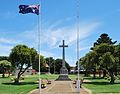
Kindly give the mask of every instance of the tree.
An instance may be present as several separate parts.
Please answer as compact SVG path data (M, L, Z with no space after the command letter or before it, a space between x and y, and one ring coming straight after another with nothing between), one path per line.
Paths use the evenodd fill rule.
M82 62L81 62L86 69L86 74L84 74L88 76L88 71L92 70L93 74L93 78L95 78L96 74L96 70L98 65L99 67L98 62L98 57L96 52L94 51L90 51L90 52L86 54L87 55L83 58Z
M115 57L110 53L112 52L106 52L106 53L102 55L101 61L100 61L103 66L107 69L111 78L110 83L113 84L115 80L114 69L116 69L117 65L116 67L116 63L115 60L116 62Z
M113 45L118 41L114 41L114 43L111 38L108 37L108 34L103 33L103 35L102 33L99 39L98 37L98 40L94 43L94 47L90 50L93 50L87 54L86 55L83 59L82 64L86 67L87 65L87 69L89 67L96 69L95 68L99 70L100 69L104 70L103 71L103 79L106 75L107 73L110 77L111 78L110 83L114 83L115 79L115 76L119 73L120 67L120 44L118 45ZM92 66L91 64L92 62Z
M55 67L54 63L55 59L54 61L53 57L47 57L49 58L45 58L47 65L48 63L50 73L54 73L54 69Z
M9 57L5 56L0 56L0 61L4 60L8 60L9 62Z
M2 73L2 77L4 78L5 76L5 72L8 71L9 72L11 66L11 62L10 62L6 60L2 60L1 62L0 60L0 69Z
M55 62L55 71L58 73L60 73L60 70L62 66L62 59L56 59ZM70 71L70 67L68 63L66 62L65 61L66 68L68 69L68 73Z
M11 62L12 62L12 67L19 69L19 71L17 75L17 78L15 79L15 83L19 83L19 80L22 74L30 67L31 67L32 63L35 62L35 57L37 54L36 50L33 48L29 48L28 46L24 45L18 45L16 46L12 49L9 57ZM24 65L24 69L23 67Z
M107 35L109 34L104 33L100 35L100 39L99 37L94 44L94 46L90 49L93 50L94 48L94 47L103 43L105 43L109 45L112 45L116 43L118 41L114 41L113 43L112 39Z
M44 56L40 55L40 71L43 72L47 72L46 63ZM39 53L37 56L36 54L35 61L32 65L32 68L36 70L37 71L39 71Z
M101 58L103 54L108 53L106 52L111 52L111 54L114 54L114 51L115 49L113 45L110 45L106 43L101 43L101 44L96 46L94 49L94 50L97 54L99 59L100 58ZM103 70L103 79L105 77L107 73L107 69L103 66L104 65L99 62L99 68ZM105 63L105 62L104 61L104 63Z
M81 65L82 65L86 71L85 72L85 76L89 76L89 72L90 68L89 58L87 57L87 53L84 57L80 58L80 62L79 60L80 64ZM76 66L78 65L76 62ZM76 68L76 69L77 69L78 68Z
M101 52L99 53L104 54L106 52L110 52L108 51L112 52L110 51L111 49L112 46L113 48L113 45L118 41L112 41L112 39L107 35L109 34L104 33L100 35L100 38L98 38L91 49L92 50L96 49L97 46L97 49L100 44L101 46L101 50L99 47L99 51L99 52L97 52L99 55L100 58L100 54L98 53ZM102 67L103 73L103 79L106 75L106 69L101 66L100 65L100 70ZM111 46L110 48L109 45L111 45ZM114 52L113 50L112 54ZM107 47L107 48L106 49L106 47Z
M119 46L118 45L116 46L117 45L113 46L115 45L110 45L106 43L103 43L99 45L94 48L94 52L95 50L98 55L99 59L100 63L99 61L99 65L103 70L103 78L104 76L105 78L107 71L110 77L111 78L110 83L114 83L115 79L115 72L118 70L116 70L119 65Z
M114 54L113 54L116 59L116 60L117 66L116 64L117 68L113 71L117 72L115 74L116 76L120 74L120 43L117 45L115 45L115 49Z

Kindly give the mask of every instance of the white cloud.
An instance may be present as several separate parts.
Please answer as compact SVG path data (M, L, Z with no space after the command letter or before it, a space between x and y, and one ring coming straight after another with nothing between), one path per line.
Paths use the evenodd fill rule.
M56 55L54 53L46 51L40 51L41 55L45 56L46 57L52 57L50 56L54 57Z
M21 41L17 41L12 39L0 38L0 43L9 44L14 44L21 43Z
M4 38L0 38L0 56L8 56L9 55L12 48L17 44L21 43L21 41L14 40L12 39Z
M58 48L58 44L59 45L61 44L63 39L65 40L65 43L72 47L72 46L76 46L77 36L76 37L77 31L76 24L69 25L65 25L61 27L61 24L65 22L59 21L47 26L42 27L42 31L40 31L40 39L41 45L40 43L41 48L46 48L43 50L40 51L42 55L44 55L46 57L52 56L56 59L57 58L61 58L60 55L58 55L52 51L54 48ZM15 45L19 43L23 43L31 47L38 48L38 29L36 25L33 29L34 30L29 30L19 33L20 34L15 36L18 37L17 40L11 39L0 38L0 51L0 55L9 55L11 49ZM88 37L92 35L101 24L101 23L97 22L89 22L82 24L80 24L79 29L80 29L79 33L80 37L79 36L80 43ZM69 63L69 64L73 65L75 61L75 55L73 59L73 57L68 55L67 58L66 58ZM80 45L79 51L85 50L91 48L86 45L82 45L81 47ZM73 48L72 52L76 53L75 47L73 47L74 49ZM13 46L1 45L1 42L3 44L13 45ZM44 50L47 49L50 49L48 50Z
M42 30L40 32L40 40L41 46L48 45L46 46L50 49L53 49L57 47L59 46L57 45L60 45L63 39L67 41L64 41L67 43L65 44L71 45L69 46L76 45L77 37L77 27L76 27L77 25L76 24L72 25L66 26L61 27L61 24L65 22L64 21L62 22L63 21L58 21L57 23L56 21L54 25L54 23L50 25L45 27L44 25L44 29L42 26ZM82 23L79 27L80 31L79 32L80 37L79 35L79 40L81 41L89 36L95 32L96 28L97 28L102 24L99 22L96 21L92 22ZM34 46L36 49L38 45L38 29L37 25L34 29L33 27L33 30L30 30L22 32L21 35L22 38L20 38L24 40L22 41L26 40L29 40L30 43L29 44L28 42L29 46ZM80 48L80 49L84 49L82 48L84 47ZM60 23L60 27L59 25Z
M65 41L66 39L66 44L71 45L75 44L77 39L77 27L76 27L77 25L76 24L74 25L65 26L61 27L61 24L65 22L64 21L62 22L63 21L60 21L56 22L50 25L45 27L46 26L42 27L42 30L40 32L40 41L41 45L47 44L48 47L52 49L53 48L59 47L58 46L64 38ZM96 29L97 28L102 24L98 22L89 22L87 23L81 24L79 27L80 31L79 32L80 37L79 38L80 41L86 38L92 34L93 34ZM37 28L38 30L37 25L34 29L33 27L33 30L29 30L22 33L21 32L21 36L24 40L27 39L25 40L29 40L31 41L30 45L35 45L35 47L37 46L38 42L38 32Z
M49 27L44 31L46 32L42 33L42 35L43 37L41 41L44 41L41 43L47 43L50 47L55 48L53 47L58 47L58 46L63 39L67 41L65 42L70 45L74 44L75 42L76 44L77 37L76 33L77 35L77 30L75 25L71 26L68 26L60 28L57 28L53 30L49 29ZM100 24L101 23L95 22L90 22L92 23L88 23L82 26L79 26L80 29L79 34L80 35L79 40L85 39L87 37L91 35Z
M91 46L87 46L87 47L80 48L79 51L84 51L82 50L90 49Z
M11 50L13 47L13 46L1 45L0 43L0 56L8 56L9 55Z

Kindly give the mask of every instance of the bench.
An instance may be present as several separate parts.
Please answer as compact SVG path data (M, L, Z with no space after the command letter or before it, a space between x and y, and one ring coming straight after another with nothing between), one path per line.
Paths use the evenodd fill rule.
M41 88L45 88L47 86L45 81L43 80L41 80Z
M80 82L80 87L81 89L84 79L81 79ZM76 84L75 88L77 88L77 80L74 80L73 84Z
M46 77L47 83L47 84L51 84L51 80L48 80Z

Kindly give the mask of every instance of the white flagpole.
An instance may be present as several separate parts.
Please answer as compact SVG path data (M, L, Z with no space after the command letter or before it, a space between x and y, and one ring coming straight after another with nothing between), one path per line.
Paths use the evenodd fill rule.
M41 21L42 15L40 9L41 11L41 7L42 3L41 5L42 1L43 0L39 1L38 2L39 6L40 4L39 8L39 12L40 14L38 16L38 46L39 60L39 94L43 94L41 92L41 76L40 78L41 73L40 70L41 72L40 68L40 64L41 66L40 61L40 33L42 30L42 22Z
M76 15L77 21L77 61L78 65L77 63L78 69L78 78L76 86L77 84L77 93L80 94L80 78L79 77L80 75L79 70L80 72L79 68L80 70L79 66L80 68L79 63L79 11L80 5L79 7L80 0L77 0L77 17Z

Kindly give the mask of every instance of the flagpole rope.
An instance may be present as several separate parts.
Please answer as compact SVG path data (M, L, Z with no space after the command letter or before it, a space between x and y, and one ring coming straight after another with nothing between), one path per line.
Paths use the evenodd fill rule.
M77 89L78 94L80 94L80 80L79 75L80 77L80 73L79 70L80 72L79 59L79 29L80 31L79 26L79 10L80 4L79 6L80 0L77 0L77 17L76 15L77 23L77 59L78 65L77 63L78 69L78 76L77 87L78 91Z
M42 30L42 23L41 19L42 21L41 17L42 19L42 14L40 10L41 10L41 7L42 3L41 5L42 1L43 0L39 1L38 2L39 6L40 4L39 9L40 15L38 15L38 46L39 60L39 94L43 94L41 92L41 76L40 78L41 73L40 70L41 72L40 65L41 67L40 60L40 37L41 33L40 33Z

